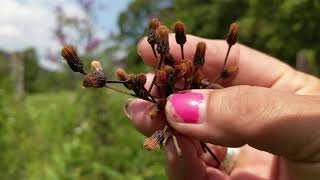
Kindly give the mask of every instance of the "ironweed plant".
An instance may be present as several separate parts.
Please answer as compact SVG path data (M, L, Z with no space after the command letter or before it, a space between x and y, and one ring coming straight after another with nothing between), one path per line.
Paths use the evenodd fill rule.
M230 25L229 33L227 35L226 41L228 48L221 71L214 81L209 81L205 76L203 72L203 68L205 61L205 57L207 46L205 42L200 42L197 44L193 59L186 59L184 55L184 46L187 40L186 31L186 26L183 22L179 21L173 24L172 29L175 34L176 43L181 47L181 60L174 60L170 53L169 38L170 30L166 25L162 25L158 19L154 18L149 21L148 35L147 40L150 45L150 49L153 53L158 62L151 85L147 89L146 85L147 77L145 73L133 74L128 73L123 69L117 69L116 74L118 80L112 80L107 77L99 61L92 61L91 66L92 70L88 74L84 69L83 61L78 56L76 48L71 45L67 45L62 49L61 54L69 66L72 71L81 73L84 77L83 82L83 86L87 88L107 88L121 93L148 101L154 104L154 106L149 113L151 119L156 120L160 113L164 113L167 97L176 92L194 89L219 89L224 87L218 83L237 73L238 69L236 66L227 67L227 62L230 51L233 45L237 42L238 30L238 25L234 23ZM180 158L184 158L175 132L168 123L164 128L154 132L152 136L145 139L144 148L149 151L159 149L161 145L165 146L168 140L172 138L177 154ZM199 142L204 152L209 153L219 166L220 162L215 155L210 149L205 142ZM115 87L114 84L122 84L128 91L121 90Z

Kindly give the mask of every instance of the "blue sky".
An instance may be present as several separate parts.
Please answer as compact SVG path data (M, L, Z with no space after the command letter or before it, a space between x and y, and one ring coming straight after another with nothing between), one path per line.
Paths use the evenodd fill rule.
M53 11L57 4L61 4L66 7L67 13L81 16L82 13L80 8L76 5L75 0L1 0L0 13L0 48L9 51L14 51L21 50L28 47L35 47L39 52L40 57L49 49L56 52L60 47L58 43L54 41L52 31L55 26L55 19ZM99 5L102 1L106 6L100 9L97 14L96 28L100 35L107 35L111 32L117 32L117 18L120 12L123 11L131 0L97 0Z

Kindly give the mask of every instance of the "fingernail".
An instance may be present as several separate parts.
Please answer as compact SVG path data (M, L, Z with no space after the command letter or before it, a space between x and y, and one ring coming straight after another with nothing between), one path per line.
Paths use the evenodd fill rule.
M146 37L144 37L140 39L137 45L137 53L140 57L141 56L140 47L141 44L145 38Z
M203 93L199 92L191 91L187 91L189 92L181 92L171 95L168 100L166 107L166 114L168 119L175 122L182 123L189 123L193 124L202 123L204 114L205 106L205 97Z
M132 115L131 114L130 108L132 104L133 101L137 99L133 98L129 98L124 105L123 108L125 114L130 120Z

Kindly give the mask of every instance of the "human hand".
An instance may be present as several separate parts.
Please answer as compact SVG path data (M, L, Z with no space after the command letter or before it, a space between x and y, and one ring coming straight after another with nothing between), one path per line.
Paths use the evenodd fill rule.
M195 90L170 96L166 108L166 117L163 115L152 121L148 115L152 104L142 100L130 100L126 106L126 111L136 128L145 135L149 136L155 131L163 128L166 118L172 127L184 136L179 136L179 142L184 156L182 160L179 159L171 142L165 148L169 178L174 180L187 179L274 179L317 179L320 175L319 167L320 157L320 133L318 129L320 122L320 80L309 75L294 70L287 65L271 57L242 45L238 44L232 48L227 66L238 65L239 70L236 76L230 81L224 84L227 88L220 90ZM206 61L203 70L209 79L215 79L222 67L224 57L227 47L225 41L201 39L190 35L184 49L186 58L192 59L196 44L201 41L205 41L207 45ZM215 163L208 154L203 154L199 145L195 143L194 139L218 145L220 146L210 146L221 161L226 155L226 147L241 147L240 154L234 159L235 165L228 175L215 168ZM138 52L146 64L154 67L157 63L147 42L145 38L138 44ZM180 54L180 47L174 42L174 38L170 35L170 51L177 60ZM198 108L200 109L199 115L192 119L193 123L182 123L189 118L182 115ZM193 99L194 95L201 98ZM174 99L181 103L174 103ZM182 104L184 108L178 107ZM189 101L198 103L193 104Z

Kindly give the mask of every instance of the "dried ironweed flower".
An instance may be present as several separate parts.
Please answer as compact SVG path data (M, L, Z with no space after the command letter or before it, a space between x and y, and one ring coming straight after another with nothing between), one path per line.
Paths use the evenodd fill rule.
M83 69L83 63L79 57L77 53L77 51L75 47L71 45L65 45L61 51L61 54L64 59L65 59L68 64L70 68L71 69L75 72L79 72L85 75L86 74Z
M175 24L174 22L173 29L175 33L175 37L177 44L181 45L185 44L187 39L186 36L186 27L184 23L180 21L177 21Z
M175 66L175 67L179 73L179 77L184 77L184 76L189 74L192 70L192 61L188 59L183 59L180 64Z
M170 85L175 84L178 74L178 71L174 68L171 66L167 65L163 67L163 71L166 73L167 79L167 83Z
M107 79L107 78L104 72L100 71L95 71L92 73L88 74L84 76L83 85L84 87L89 88L87 87L101 88L105 86Z
M156 76L155 85L162 87L160 86L166 86L168 82L167 73L163 70L158 70L155 75Z
M194 64L196 67L200 67L204 65L205 61L205 55L207 47L205 42L199 42L197 45L195 53L193 60Z
M157 50L159 54L164 55L168 53L169 53L170 48L169 45L169 33L170 31L166 26L162 25L157 29L156 33L157 41Z
M145 139L144 144L144 148L149 151L156 150L154 149L159 149L160 147L160 145L164 139L164 132L161 130L156 131L151 137Z
M149 22L149 30L147 40L148 42L152 48L153 54L154 52L155 57L157 57L155 50L155 46L157 43L156 31L161 24L161 22L156 18L152 18Z
M227 36L227 42L229 46L230 46L234 45L237 41L238 35L238 27L239 27L237 23L232 23L230 26L229 32Z
M107 77L105 73L104 73L100 62L98 61L92 61L91 63L91 67L93 70L93 72L88 74L84 76L83 85L83 86L87 88L89 87L100 88L104 87L107 81Z

